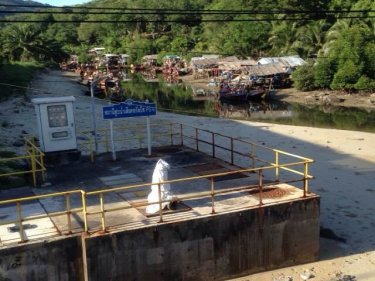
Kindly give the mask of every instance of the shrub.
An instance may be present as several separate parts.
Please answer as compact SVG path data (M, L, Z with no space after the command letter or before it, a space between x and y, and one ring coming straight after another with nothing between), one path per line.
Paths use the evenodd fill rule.
M375 80L372 79L364 75L362 75L358 80L354 86L355 89L358 90L363 90L367 91L371 90L375 88Z
M355 64L352 60L347 60L338 70L334 76L334 78L331 84L331 88L335 90L352 90L355 88L354 86L358 80L361 72L360 71L359 66Z
M306 65L301 66L294 71L292 77L293 83L294 81L294 86L299 90L308 91L313 90L315 89L314 78L314 72L312 64L311 63Z
M329 88L329 87L331 83L335 72L335 67L336 69L334 62L324 58L319 60L318 61L314 67L314 75L315 81L314 83L317 88Z

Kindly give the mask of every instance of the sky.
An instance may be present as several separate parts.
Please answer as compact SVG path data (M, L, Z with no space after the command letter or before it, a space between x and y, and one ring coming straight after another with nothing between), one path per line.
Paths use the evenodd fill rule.
M69 6L81 4L84 4L90 1L91 0L34 0L37 2L44 4L48 4L54 6Z

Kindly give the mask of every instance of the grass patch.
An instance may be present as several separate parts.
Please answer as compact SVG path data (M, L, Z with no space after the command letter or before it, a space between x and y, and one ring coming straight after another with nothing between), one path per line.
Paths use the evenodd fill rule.
M1 93L0 96L0 101L6 100L9 96L16 95L24 94L29 83L32 79L36 71L44 68L44 65L36 63L29 62L25 63L18 62L16 63L8 64L4 64L0 65L0 84ZM8 84L10 85L3 85Z

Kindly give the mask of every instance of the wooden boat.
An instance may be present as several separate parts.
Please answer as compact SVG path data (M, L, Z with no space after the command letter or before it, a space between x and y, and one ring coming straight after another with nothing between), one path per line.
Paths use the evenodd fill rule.
M219 96L220 100L230 102L237 103L241 103L246 102L250 100L259 100L265 95L267 91L264 89L248 89L244 88L236 90L237 89L223 88L219 91Z

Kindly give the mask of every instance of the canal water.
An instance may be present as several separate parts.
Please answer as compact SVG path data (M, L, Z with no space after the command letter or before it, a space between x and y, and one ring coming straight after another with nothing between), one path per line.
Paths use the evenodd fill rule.
M130 80L122 84L126 94L126 98L130 98L136 100L148 100L156 103L159 111L167 111L182 114L246 120L259 121L269 123L273 123L338 129L375 132L375 111L363 109L332 106L308 106L297 104L288 103L272 100L265 100L243 104L228 104L219 102L216 94L212 91L208 91L201 89L195 89L182 83L169 83L161 80L158 82L146 82L139 74Z

